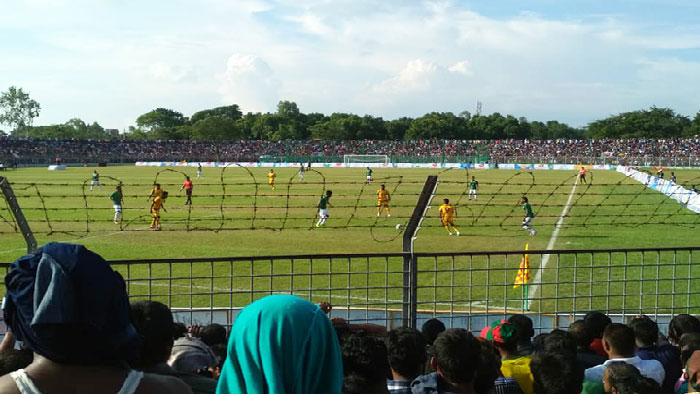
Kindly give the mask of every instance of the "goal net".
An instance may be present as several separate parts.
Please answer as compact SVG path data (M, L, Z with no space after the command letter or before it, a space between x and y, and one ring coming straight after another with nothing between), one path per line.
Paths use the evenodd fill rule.
M355 164L355 165L359 164L360 165L365 164L380 163L389 164L390 160L388 155L344 155L344 162L345 166L351 165Z

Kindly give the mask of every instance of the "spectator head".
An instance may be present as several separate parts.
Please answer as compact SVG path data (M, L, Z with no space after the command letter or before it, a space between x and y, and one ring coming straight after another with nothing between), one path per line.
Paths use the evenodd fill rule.
M489 327L485 327L481 332L481 337L493 342L495 347L497 348L502 356L504 352L509 353L515 352L517 348L517 339L518 335L517 326L506 321L496 321Z
M599 339L603 337L603 332L607 325L611 324L611 320L608 316L601 312L593 311L586 314L583 319L585 328L586 330L593 339Z
M285 295L271 295L254 302L243 309L234 322L228 344L228 354L219 381L219 389L228 392L260 392L291 393L294 386L298 392L311 393L340 393L343 383L343 370L341 349L331 323L323 311L312 303L295 296Z
M345 338L342 345L343 368L344 374L348 381L344 383L343 392L356 392L353 388L352 382L360 383L364 384L364 393L371 394L380 394L387 393L386 377L389 370L389 365L387 359L387 348L382 340L376 337L360 333L354 333Z
M571 333L560 329L555 329L546 336L544 340L544 349L546 352L559 354L569 357L575 357L577 347L575 339Z
M528 316L520 314L511 315L507 322L514 324L517 328L517 342L524 344L530 343L531 339L535 334L532 320Z
M572 335L577 345L577 349L588 349L590 344L593 339L585 328L584 320L577 320L572 323L569 327L569 331Z
M433 318L426 321L423 325L421 330L428 344L432 345L439 334L446 330L445 326L439 319Z
M173 324L173 339L177 339L186 336L188 331L187 327L184 323L178 322Z
M700 320L693 316L688 314L680 314L673 317L669 325L668 338L672 343L677 344L682 335L686 333L695 332L700 332Z
M173 318L170 309L165 305L159 302L144 300L140 300L131 303L132 318L136 329L143 339L143 343L140 354L139 361L133 365L138 368L145 369L150 368L159 363L165 363L169 359L173 343Z
M493 389L495 380L499 377L500 373L501 363L500 359L497 355L497 351L489 341L483 338L479 337L477 338L480 348L480 365L477 371L477 375L474 384L474 391L478 394L487 393L491 393Z
M173 345L168 363L174 370L186 373L198 373L201 371L212 371L218 366L218 360L212 349L200 339L185 336L176 340Z
M108 365L132 362L138 357L141 345L141 339L131 321L130 309L124 280L102 257L80 245L61 243L49 243L31 254L27 254L12 263L5 278L6 300L4 311L5 320L17 338L37 354L58 363L88 365Z
M226 344L227 340L227 335L226 328L219 324L213 323L201 328L199 336L205 344L209 346L213 346L219 344Z
M679 341L678 345L680 349L681 353L681 363L684 365L690 357L695 350L700 350L700 333L687 333L683 334Z
M425 340L420 332L414 329L402 327L387 332L386 343L389 365L393 372L411 381L420 374L425 365L426 359L426 344Z
M661 392L661 387L654 380L642 376L640 371L633 365L621 361L608 363L603 375L603 382L605 393L620 394L657 394Z
M630 323L630 326L634 332L637 346L642 347L654 346L658 339L659 331L657 323L648 317L646 316L635 317Z
M625 358L634 356L635 348L635 338L634 331L629 326L619 323L611 323L605 328L602 339L603 343L603 348L608 354L610 358L623 357Z
M480 346L471 333L464 329L449 329L440 334L434 343L432 349L431 368L435 370L440 377L450 384L457 387L468 386L473 384L478 370L480 366Z
M583 369L579 368L575 358L562 354L554 353L546 350L532 356L530 367L534 378L533 387L536 394L581 393L584 377L584 373Z

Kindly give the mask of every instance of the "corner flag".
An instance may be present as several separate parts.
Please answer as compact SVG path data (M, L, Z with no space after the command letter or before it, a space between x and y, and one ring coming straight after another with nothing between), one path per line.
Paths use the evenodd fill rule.
M529 254L525 253L521 259L520 266L516 277L514 283L513 288L516 289L525 283L526 286L530 279L530 271L529 258ZM527 243L525 247L525 251L529 250L529 243Z

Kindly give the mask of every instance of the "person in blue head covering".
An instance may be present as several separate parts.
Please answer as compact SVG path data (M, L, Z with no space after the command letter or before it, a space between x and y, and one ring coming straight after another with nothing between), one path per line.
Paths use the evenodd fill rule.
M265 393L288 394L336 394L341 392L343 384L343 374L342 355L337 336L329 319L319 307L296 296L282 295L272 295L257 301L243 309L233 325L228 346L228 356L224 364L217 389L217 394L237 393L260 394Z
M131 321L129 304L124 280L102 257L80 245L61 243L49 243L31 254L27 254L11 264L5 279L6 295L4 310L5 321L16 337L35 353L33 362L27 367L0 378L0 393L41 393L112 392L141 394L152 393L191 393L188 386L178 379L147 374L130 369L128 363L133 362L140 352L141 339Z

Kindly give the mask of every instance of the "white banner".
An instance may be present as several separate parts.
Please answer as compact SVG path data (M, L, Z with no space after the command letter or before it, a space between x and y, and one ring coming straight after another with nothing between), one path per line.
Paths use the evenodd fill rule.
M657 191L680 203L693 212L700 213L700 195L679 185L668 180L659 178L655 176L637 170L632 167L624 166L618 166L617 171L643 184L649 188Z

